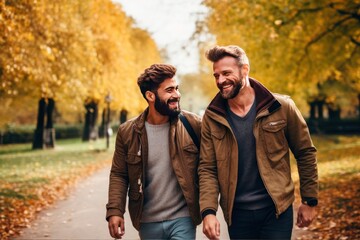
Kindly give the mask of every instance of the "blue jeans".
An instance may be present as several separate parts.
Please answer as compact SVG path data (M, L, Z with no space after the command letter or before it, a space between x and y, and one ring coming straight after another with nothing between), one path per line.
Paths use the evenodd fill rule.
M169 220L161 222L141 223L140 228L139 234L141 239L163 239L182 240L186 240L195 239L196 235L196 227L193 223L191 217L182 217L173 220Z
M291 205L284 213L282 213L277 219L276 214L275 207L271 206L263 209L255 210L250 210L234 209L232 215L232 225L228 227L229 235L231 239L291 239L292 230L293 226L293 209Z

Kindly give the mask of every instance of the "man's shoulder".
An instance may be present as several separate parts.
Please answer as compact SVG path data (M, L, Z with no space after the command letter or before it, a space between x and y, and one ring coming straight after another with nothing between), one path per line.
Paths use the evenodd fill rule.
M181 112L189 121L191 120L199 122L201 122L201 116L189 111L183 110Z
M276 99L281 99L286 100L290 98L291 98L291 96L284 94L276 93L272 93Z
M121 124L120 123L119 130L122 131L127 131L131 129L133 129L133 128L139 120L141 116L141 115L134 117Z
M289 104L293 101L292 100L291 96L283 94L277 93L272 93L276 100L277 100L281 103L279 104Z

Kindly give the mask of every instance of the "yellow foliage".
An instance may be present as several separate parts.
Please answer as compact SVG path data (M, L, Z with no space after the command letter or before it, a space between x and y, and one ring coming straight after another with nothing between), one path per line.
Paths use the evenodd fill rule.
M141 71L154 62L161 61L160 53L155 43L147 32L133 27L133 20L125 14L120 5L116 5L110 0L83 1L79 0L70 1L66 0L53 1L49 0L21 0L17 1L0 1L0 8L0 38L1 49L0 54L0 100L9 103L7 107L2 109L2 113L10 117L0 123L1 127L7 122L18 122L19 117L8 114L14 106L25 116L29 108L24 104L34 104L42 97L53 97L56 102L57 109L65 122L78 121L79 115L84 111L83 104L86 98L91 98L99 101L100 110L105 106L104 99L109 92L112 97L111 109L116 110L126 109L130 114L136 114L146 105L137 87L136 80ZM21 100L33 98L31 102ZM34 123L33 119L29 119L29 123ZM32 113L36 117L36 111Z
M343 0L330 3L326 0L312 1L298 0L300 1L282 0L269 1L265 0L250 1L230 0L203 0L204 4L209 8L209 14L207 18L202 24L201 30L205 29L215 38L218 45L228 45L233 44L238 45L246 51L249 57L251 65L251 75L262 82L273 91L291 95L302 107L303 113L308 99L317 93L318 84L322 84L330 79L340 79L351 87L341 94L351 96L352 108L357 102L353 93L360 93L359 85L360 79L359 69L360 53L360 41L359 34L360 24L358 20L360 7L358 0Z

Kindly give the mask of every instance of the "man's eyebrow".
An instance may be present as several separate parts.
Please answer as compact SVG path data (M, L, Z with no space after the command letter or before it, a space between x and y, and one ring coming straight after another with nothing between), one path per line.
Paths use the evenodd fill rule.
M178 85L174 86L170 86L166 88L165 89L165 90L169 90L178 88L180 86Z

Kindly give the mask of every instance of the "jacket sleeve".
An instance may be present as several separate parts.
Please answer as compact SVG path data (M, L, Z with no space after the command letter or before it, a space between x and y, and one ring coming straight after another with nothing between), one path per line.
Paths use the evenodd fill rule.
M112 216L118 216L123 217L125 211L126 201L126 197L128 186L129 179L128 178L128 172L126 163L125 158L126 160L126 154L127 150L123 141L123 133L120 125L117 135L114 155L113 156L112 164L110 173L109 186L108 198L108 202L106 206L107 211L106 214L106 221Z
M215 214L218 208L219 185L217 173L217 168L216 157L212 138L210 128L208 123L209 119L205 114L203 118L201 130L201 136L200 159L198 171L199 178L200 200L200 209L202 216L206 210L206 212L213 211Z
M318 174L316 154L316 149L312 142L310 135L309 130L305 121L300 112L293 101L289 97L288 101L289 101L287 116L288 120L287 131L287 137L290 148L297 162L298 169L300 182L300 192L302 199L307 198L318 198Z

